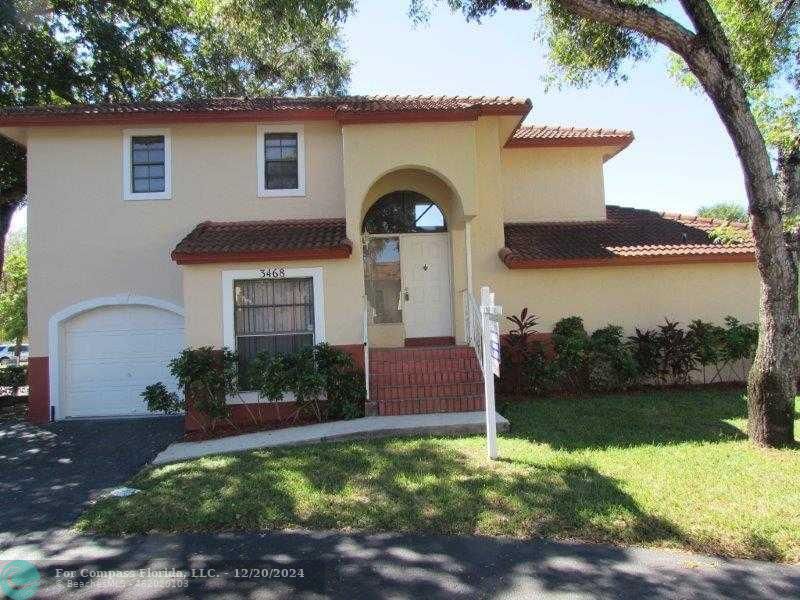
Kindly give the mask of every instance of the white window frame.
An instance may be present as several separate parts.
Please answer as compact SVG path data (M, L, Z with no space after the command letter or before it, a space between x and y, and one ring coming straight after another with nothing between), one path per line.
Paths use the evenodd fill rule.
M289 268L277 267L284 270L285 276L278 278L265 276L261 269L235 270L222 270L222 305L223 345L229 349L235 351L236 347L234 305L234 282L238 280L256 280L279 279L312 278L314 305L314 344L325 342L324 279L324 269L320 267L298 268ZM227 399L229 404L240 402L251 403L259 401L258 393L249 391ZM263 270L267 272L275 270L275 265L270 265ZM289 394L282 400L286 402L292 401L293 397Z
M171 133L169 129L128 129L123 131L123 197L125 201L156 200L170 200L172 196L172 171L171 148ZM132 161L131 148L132 138L139 136L163 136L165 157L164 163L165 175L165 188L163 192L132 192Z
M305 167L305 154L304 131L303 125L299 124L279 123L270 123L257 126L256 146L257 154L257 191L258 197L302 197L306 196ZM267 189L265 179L265 137L266 133L297 133L298 188L289 189Z

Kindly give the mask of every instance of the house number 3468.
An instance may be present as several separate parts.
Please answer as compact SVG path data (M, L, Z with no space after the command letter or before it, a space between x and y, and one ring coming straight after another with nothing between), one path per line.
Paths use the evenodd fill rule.
M261 269L259 270L261 274L262 278L286 278L286 268L267 268L265 269Z

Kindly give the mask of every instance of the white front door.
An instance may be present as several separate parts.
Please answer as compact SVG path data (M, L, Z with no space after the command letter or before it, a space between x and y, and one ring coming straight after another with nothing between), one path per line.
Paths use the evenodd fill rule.
M428 233L424 234L400 234L400 248L403 309L403 320L406 338L431 337L452 337L452 294L450 274L450 239L448 233Z

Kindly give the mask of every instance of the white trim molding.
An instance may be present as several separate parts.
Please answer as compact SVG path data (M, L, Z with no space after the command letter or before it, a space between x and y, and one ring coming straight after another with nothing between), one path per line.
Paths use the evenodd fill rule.
M256 149L257 163L256 167L257 183L257 197L304 197L306 193L306 182L304 129L302 124L280 123L270 123L257 126ZM297 141L298 187L291 189L267 189L265 183L265 137L266 133L297 133Z
M172 180L171 133L169 129L125 129L123 133L123 200L128 201L167 200L172 199ZM131 138L137 136L164 136L164 170L164 192L132 192L132 171Z
M314 301L314 345L325 341L324 281L324 269L320 267L281 269L285 276L278 278L269 277L269 273L277 269L262 270L258 269L222 271L222 299L223 345L229 349L235 351L236 347L234 320L234 281L241 280L285 279L302 278L312 278ZM237 397L228 398L228 403L232 404L244 402L249 403L258 401L258 396L256 392L243 392ZM286 397L283 401L292 401L292 397Z
M75 316L94 309L104 307L129 305L146 306L162 309L184 317L185 313L184 308L174 303L156 298L131 294L119 294L113 296L99 297L79 302L63 309L50 317L48 323L48 340L49 352L48 361L49 383L49 400L50 410L54 412L54 418L57 420L62 418L60 390L61 362L62 362L60 341L62 324Z

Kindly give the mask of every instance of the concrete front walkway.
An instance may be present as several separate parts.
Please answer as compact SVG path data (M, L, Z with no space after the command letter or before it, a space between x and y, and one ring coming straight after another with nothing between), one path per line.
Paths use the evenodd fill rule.
M245 434L206 441L174 443L156 456L152 464L161 464L213 454L237 452L261 448L301 445L328 441L352 439L367 439L392 436L445 435L468 433L482 433L485 429L485 413L481 411L471 412L369 417ZM508 419L496 413L497 431L506 431L509 426Z

